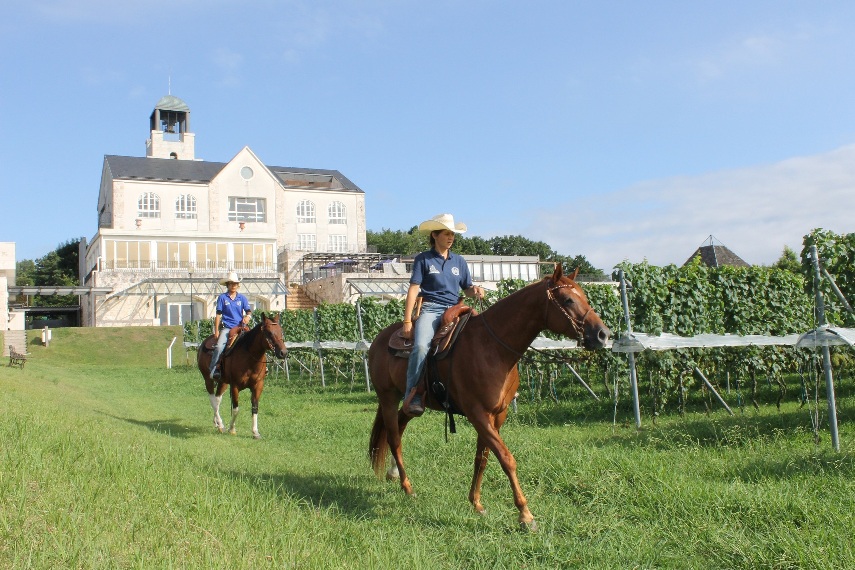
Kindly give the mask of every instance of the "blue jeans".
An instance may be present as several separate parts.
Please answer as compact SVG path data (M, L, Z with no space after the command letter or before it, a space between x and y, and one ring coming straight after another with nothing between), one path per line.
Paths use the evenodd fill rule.
M405 393L405 398L417 383L425 367L425 361L429 351L431 341L440 323L441 316L449 306L430 302L423 302L419 317L414 321L413 338L413 347L409 357L407 373L407 383Z
M213 352L210 367L210 374L213 374L220 357L226 346L230 329L226 327L221 329L217 340L217 344Z

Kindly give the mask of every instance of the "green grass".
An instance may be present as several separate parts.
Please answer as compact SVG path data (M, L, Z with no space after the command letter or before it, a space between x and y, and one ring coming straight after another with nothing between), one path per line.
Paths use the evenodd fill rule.
M444 442L443 417L433 412L412 423L405 437L405 456L417 497L406 497L396 484L375 478L365 455L376 403L360 382L329 381L325 391L316 379L270 379L260 404L261 442L251 439L248 394L244 392L236 437L215 433L201 376L189 366L165 370L165 348L176 333L170 329L55 329L50 348L30 344L31 357L24 370L0 367L3 408L0 426L0 568L821 568L855 568L855 550L851 541L855 512L853 396L844 389L838 394L841 453L832 452L826 425L815 445L808 412L794 402L745 410L730 418L722 409L664 417L637 432L624 405L614 426L611 405L584 398L560 404L522 401L502 432L518 461L520 480L540 529L534 533L519 532L507 478L491 457L482 491L488 516L475 515L467 500L476 434L465 420L458 421L458 433ZM174 362L184 362L178 347Z

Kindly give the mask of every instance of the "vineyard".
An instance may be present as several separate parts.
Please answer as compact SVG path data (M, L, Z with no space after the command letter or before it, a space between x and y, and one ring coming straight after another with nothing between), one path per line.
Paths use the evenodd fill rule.
M839 235L817 229L805 237L801 273L772 267L711 268L696 260L684 266L654 266L647 263L621 263L617 268L630 284L628 297L632 331L655 335L665 333L688 337L706 334L757 335L778 336L800 334L815 328L814 283L808 251L812 244L818 247L824 268L833 275L845 298L855 298L855 234ZM643 411L652 418L668 412L682 413L689 407L711 408L715 405L709 390L694 371L699 368L715 388L736 408L778 405L786 398L796 398L804 405L825 396L819 382L821 362L816 351L786 346L738 346L719 348L691 348L638 352L635 362ZM362 350L318 348L322 344L370 342L380 330L401 318L404 302L395 300L381 302L369 297L356 304L323 304L315 310L282 311L281 320L290 352L302 373L346 379L354 386L367 386ZM592 387L590 392L619 411L628 409L629 368L626 355L605 350L590 352L576 349L559 351L528 351L520 363L522 380L519 402L590 397L579 389L581 379ZM619 292L613 284L583 283L590 302L618 339L625 333L625 319ZM829 282L821 281L829 324L852 327L855 320L831 290ZM852 358L850 347L833 348L832 361L838 382L851 380ZM505 280L475 308L482 312L497 300L526 285L520 280ZM203 338L210 333L210 321L186 324L184 334Z

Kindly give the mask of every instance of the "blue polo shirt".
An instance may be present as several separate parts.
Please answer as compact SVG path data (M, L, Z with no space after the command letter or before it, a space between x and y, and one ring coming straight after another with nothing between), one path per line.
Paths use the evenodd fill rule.
M457 304L461 289L466 289L472 286L472 282L466 261L462 256L448 252L448 258L443 258L436 250L432 249L421 253L414 259L412 275L409 283L420 285L421 293L424 301L448 305Z
M231 328L240 325L245 312L252 312L248 300L242 293L238 293L233 301L230 297L227 292L220 294L217 300L216 311L218 314L222 314L222 322L226 327Z

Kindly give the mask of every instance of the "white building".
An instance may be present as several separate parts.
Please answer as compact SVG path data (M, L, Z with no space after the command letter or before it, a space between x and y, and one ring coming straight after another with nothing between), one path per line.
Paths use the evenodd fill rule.
M216 295L225 290L217 281L230 270L236 270L243 280L242 291L259 310L281 310L286 307L287 283L300 282L304 268L301 260L306 253L357 254L366 252L365 193L337 170L278 167L264 164L249 147L244 147L227 163L196 160L194 133L190 132L190 108L180 99L168 94L158 102L150 118L150 133L145 157L105 156L98 199L98 228L92 240L81 240L81 284L98 290L111 289L107 295L89 295L81 300L84 326L172 325L212 317Z

